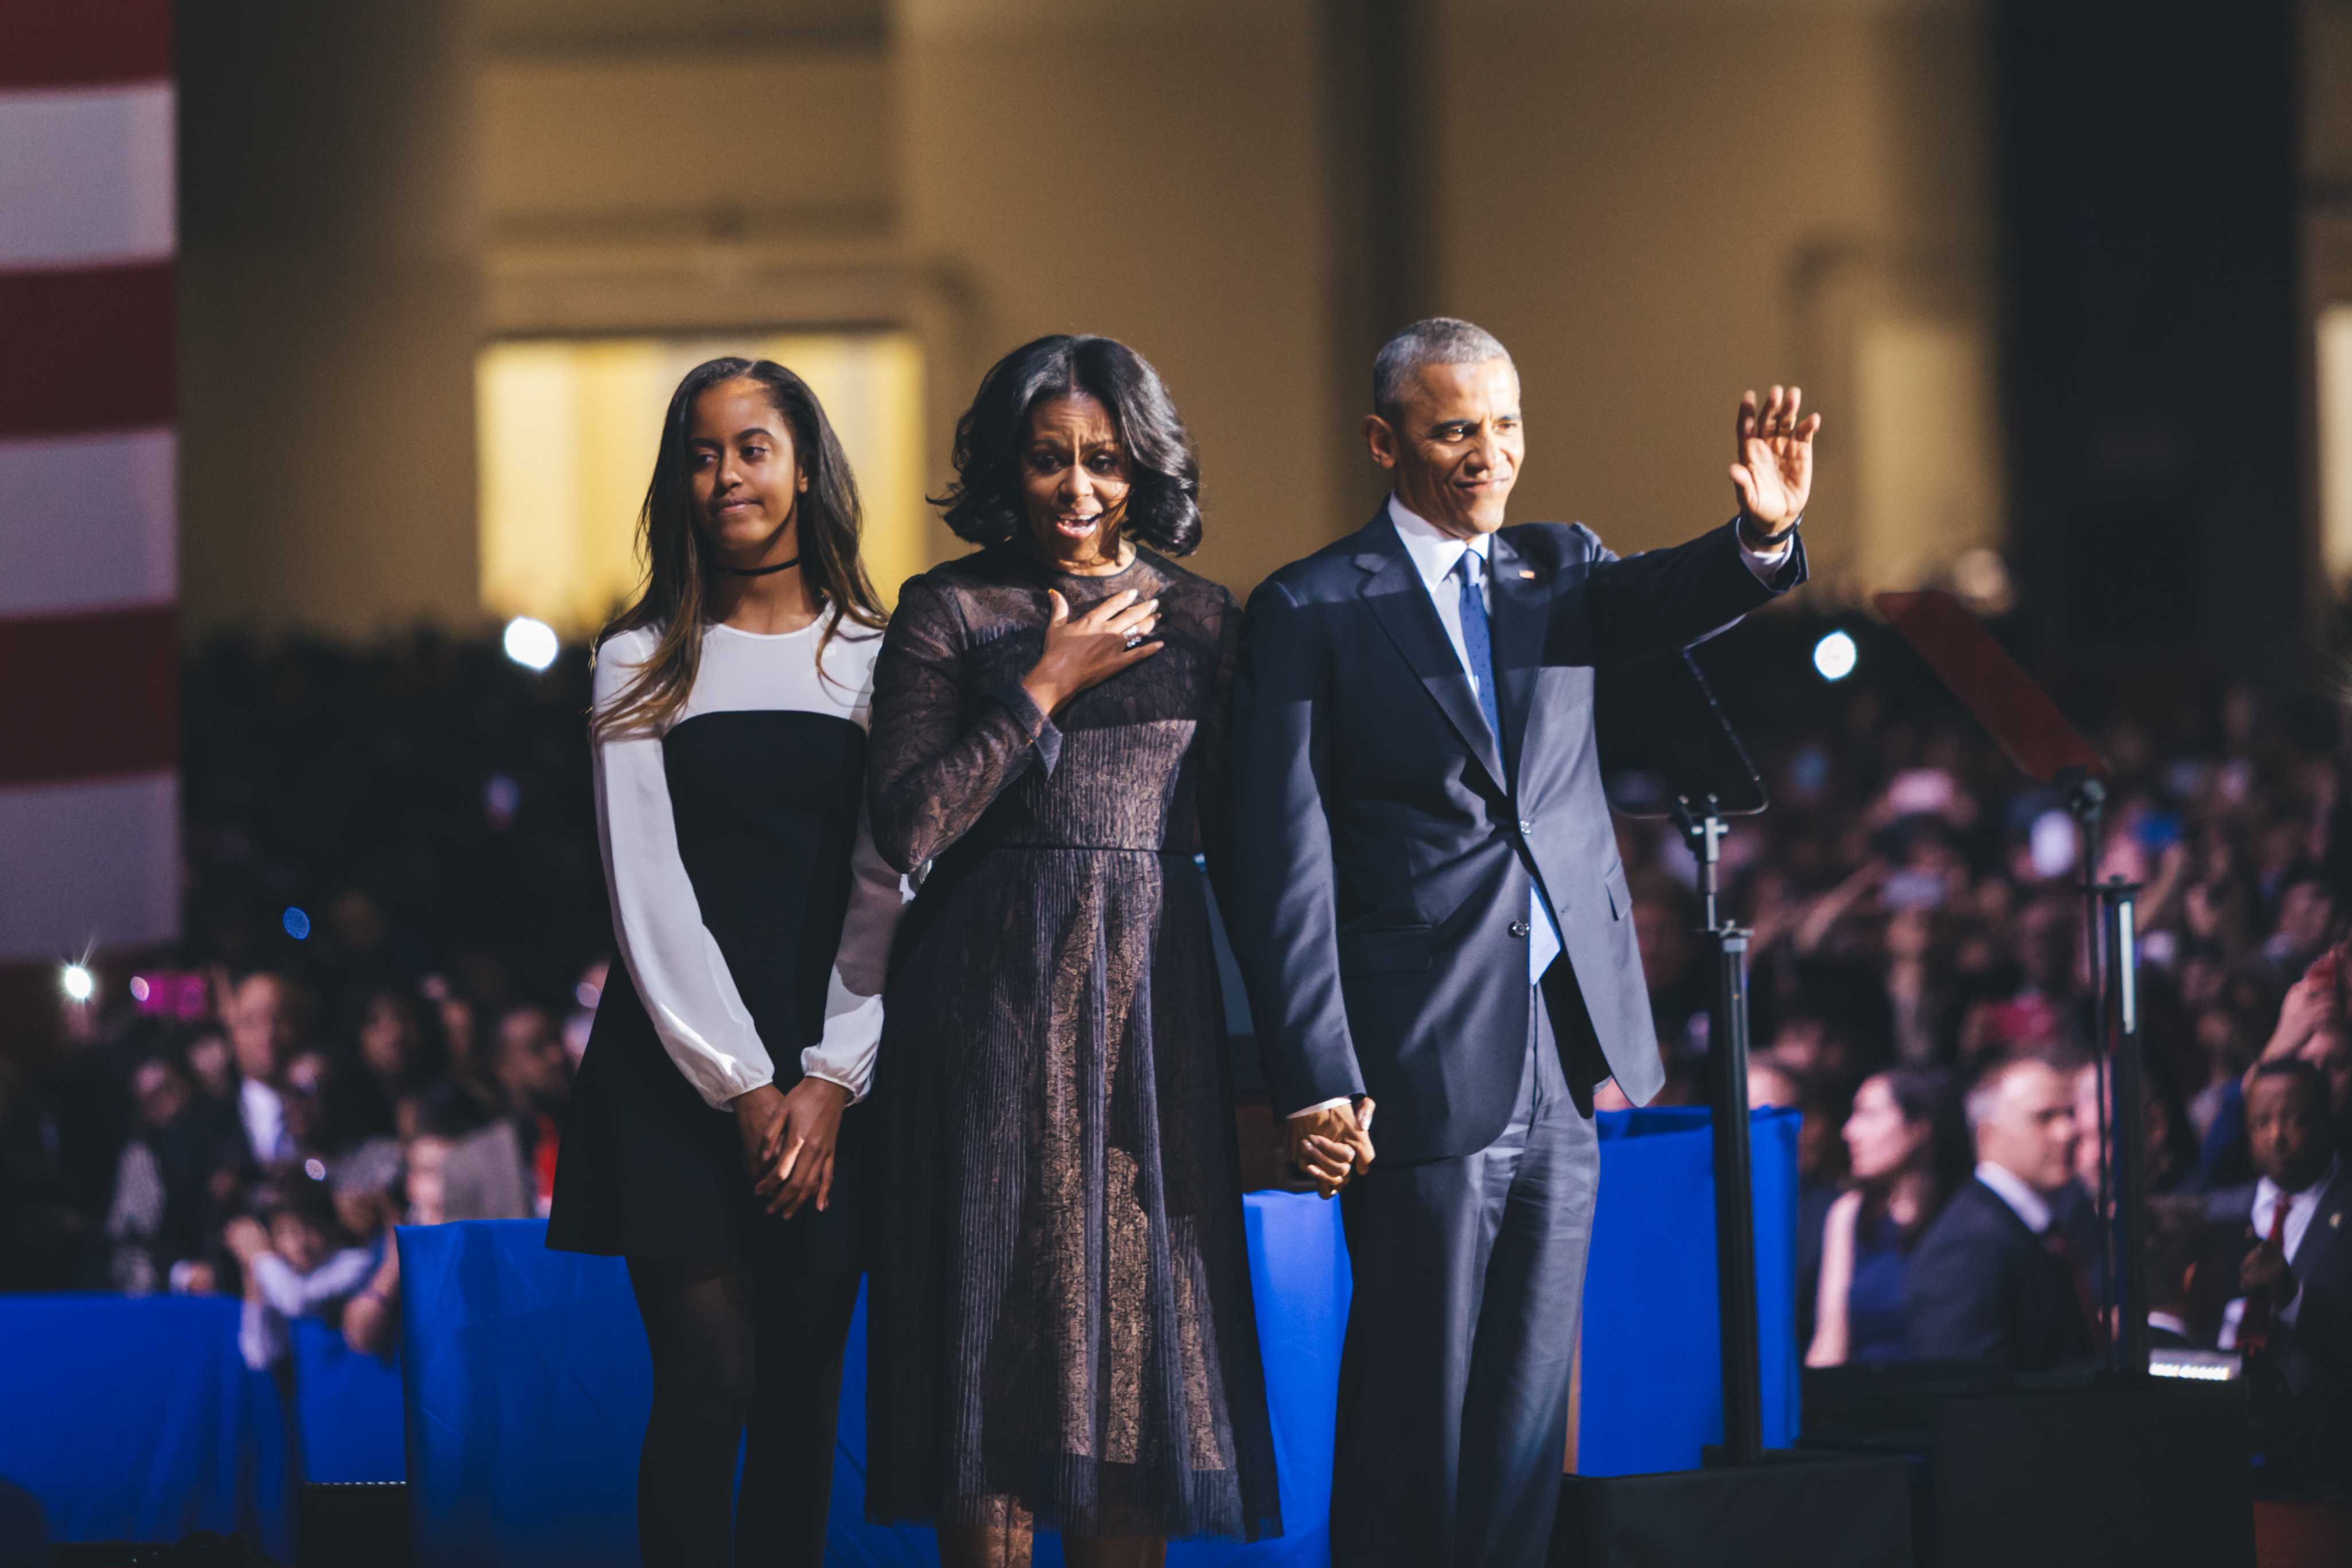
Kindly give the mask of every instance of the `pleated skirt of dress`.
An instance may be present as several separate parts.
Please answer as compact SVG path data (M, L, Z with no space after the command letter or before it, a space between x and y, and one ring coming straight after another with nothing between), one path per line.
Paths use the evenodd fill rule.
M973 1524L1001 1521L1010 1501L1045 1528L1084 1535L1257 1538L1280 1532L1279 1507L1248 1270L1223 1010L1201 878L1189 855L1002 846L943 858L908 920L887 995L870 1171L869 1518Z

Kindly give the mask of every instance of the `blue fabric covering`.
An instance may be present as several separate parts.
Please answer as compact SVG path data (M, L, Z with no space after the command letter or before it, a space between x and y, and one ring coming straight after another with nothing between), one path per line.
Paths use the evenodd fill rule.
M649 1389L643 1339L619 1262L541 1251L539 1224L516 1220L402 1231L412 1494L419 1561L454 1563L623 1563L634 1561L633 1476ZM1692 1468L1721 1431L1709 1133L1705 1111L1660 1111L1602 1116L1602 1189L1588 1289L1580 1468L1591 1475ZM1246 1198L1251 1260L1288 1535L1262 1543L1184 1542L1170 1551L1173 1568L1324 1568L1334 1411L1349 1282L1337 1207L1309 1197L1265 1192ZM1798 1352L1794 1338L1797 1114L1759 1111L1752 1124L1767 1442L1785 1446L1796 1435ZM863 1523L865 1343L862 1305L848 1347L827 1561L860 1568L936 1563L928 1531L876 1529ZM1037 1568L1061 1563L1057 1542L1039 1540Z
M1612 1476L1696 1468L1702 1446L1722 1440L1720 1349L1713 1217L1711 1134L1705 1109L1667 1109L1600 1116L1602 1174L1587 1280L1578 1469L1587 1475ZM1795 1341L1798 1113L1761 1109L1750 1118L1764 1437L1768 1448L1792 1444L1798 1427L1799 1350Z
M397 1361L357 1354L349 1348L339 1331L321 1322L303 1319L292 1324L292 1356L302 1481L331 1483L399 1481L404 1477L403 1385Z
M0 1295L0 1478L38 1499L51 1542L174 1541L194 1531L246 1531L275 1557L291 1555L285 1409L271 1378L247 1371L237 1350L238 1304L219 1299L61 1295Z
M401 1231L404 1306L401 1370L350 1353L323 1324L295 1325L302 1472L318 1480L396 1479L404 1448L419 1563L517 1567L635 1563L634 1475L650 1391L645 1343L620 1262L545 1250L540 1221L496 1221ZM196 1529L248 1531L280 1559L291 1554L286 1410L272 1378L246 1371L236 1351L237 1305L220 1299L0 1296L0 1477L39 1500L51 1541L173 1540ZM1580 1469L1592 1475L1688 1468L1720 1433L1709 1135L1704 1111L1656 1111L1601 1117L1602 1182L1587 1288ZM1337 1207L1309 1197L1262 1192L1246 1199L1249 1246L1288 1535L1258 1544L1182 1542L1169 1553L1175 1568L1325 1568L1331 1430L1349 1283ZM1797 1430L1795 1113L1758 1112L1753 1130L1766 1439L1782 1446ZM863 1523L865 1322L860 1308L845 1377L828 1561L852 1568L936 1563L929 1531ZM1039 1541L1037 1568L1062 1563L1057 1542ZM404 1386L404 1432L393 1401Z

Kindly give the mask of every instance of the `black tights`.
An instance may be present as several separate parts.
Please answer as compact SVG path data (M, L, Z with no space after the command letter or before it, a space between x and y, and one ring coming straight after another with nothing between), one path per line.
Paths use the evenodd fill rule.
M665 1568L727 1568L732 1560L764 1568L822 1568L844 1347L856 1296L856 1273L801 1274L764 1268L749 1277L735 1270L632 1258L628 1270L653 1359L653 1402L639 1467L638 1514L641 1552L646 1563ZM738 1443L744 1443L740 1501L734 1500Z

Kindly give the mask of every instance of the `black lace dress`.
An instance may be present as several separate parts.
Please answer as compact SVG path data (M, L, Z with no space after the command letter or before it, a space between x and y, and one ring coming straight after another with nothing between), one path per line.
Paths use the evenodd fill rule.
M1223 1009L1196 854L1214 847L1226 698L1241 615L1226 591L1146 551L1114 577L1059 576L1012 547L994 547L907 583L877 665L868 789L877 846L896 865L932 862L894 951L877 1081L869 1355L869 1518L963 1525L1018 1521L1082 1535L1260 1536L1280 1532L1276 1476L1247 1267ZM1078 612L1129 587L1161 600L1160 653L1076 697L1050 723L1017 684L1041 653L1050 586Z

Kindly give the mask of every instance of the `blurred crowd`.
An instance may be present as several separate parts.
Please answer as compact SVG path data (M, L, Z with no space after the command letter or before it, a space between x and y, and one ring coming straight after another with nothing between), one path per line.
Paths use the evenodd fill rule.
M1789 655L1706 661L1744 727L1774 806L1736 824L1725 850L1730 908L1754 927L1750 1100L1802 1111L1800 1340L1808 1364L1966 1361L2032 1375L2088 1364L2111 1333L2102 1140L2140 1137L2149 1192L2146 1256L2150 1343L2160 1350L2237 1354L2275 1471L2338 1486L2352 1477L2352 1183L2337 1156L2352 1141L2352 1034L2347 1028L2347 741L2339 698L2150 676L2062 693L2110 769L2093 857L2100 876L2135 883L2146 1095L2138 1116L2105 1115L2082 872L2087 828L2066 788L2032 782L1885 631L1864 636L1863 673L1836 686L1791 679ZM1675 1100L1704 1101L1711 980L1694 927L1693 862L1670 826L1621 818L1618 830Z
M288 1319L309 1315L339 1323L355 1349L386 1354L396 1336L400 1287L392 1226L543 1213L559 1146L562 1108L601 988L610 937L589 789L584 652L537 674L502 658L495 645L423 634L375 648L220 641L191 657L184 672L186 934L180 946L63 1006L64 1049L34 1055L0 1041L0 1288L219 1292L243 1299L243 1349L257 1367L284 1354Z
M184 674L187 933L180 948L67 1011L68 1049L37 1058L0 1046L0 1288L218 1291L245 1300L247 1354L268 1360L293 1315L330 1317L360 1349L385 1350L398 1319L393 1225L541 1212L560 1142L561 1111L611 953L584 742L585 653L533 674L482 642L424 634L369 648L219 642L191 656ZM1701 656L1756 756L1773 809L1737 823L1724 849L1728 908L1753 926L1754 1100L1803 1112L1801 1347L1813 1365L1909 1358L1979 1360L2031 1373L2088 1358L2100 1327L2099 1103L2079 874L2084 829L2063 789L2031 783L1883 630L1856 625L1860 668L1832 685L1806 657L1823 622L1770 616ZM2138 884L2152 1333L2160 1345L2242 1353L2295 1397L2352 1384L2352 1250L2336 1156L2352 1133L2352 1035L2347 1035L2347 736L2336 698L2180 681L2083 685L2059 694L2111 767L2097 866ZM1710 997L1689 854L1670 825L1625 816L1618 830L1675 1101L1703 1101ZM1616 781L1627 800L1644 791L1636 768Z

